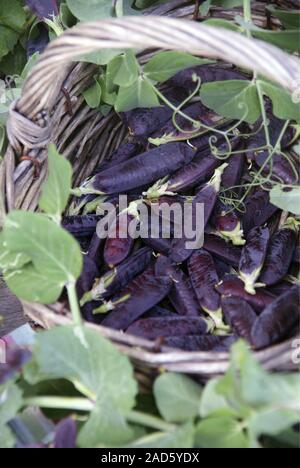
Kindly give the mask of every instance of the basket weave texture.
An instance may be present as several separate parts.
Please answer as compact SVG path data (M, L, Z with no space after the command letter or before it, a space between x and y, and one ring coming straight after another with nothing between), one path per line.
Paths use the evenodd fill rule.
M87 107L81 93L92 83L95 66L91 64L73 62L79 55L107 48L142 48L146 51L139 56L142 63L153 49L167 49L184 51L205 57L224 60L235 65L264 75L292 93L300 82L300 59L266 43L239 35L235 33L184 19L193 15L194 7L181 0L175 0L148 12L144 17L132 17L82 24L68 31L49 45L25 83L21 98L12 105L7 130L10 143L0 170L0 225L6 213L13 209L36 210L41 188L47 174L47 154L45 148L49 142L54 142L62 154L71 161L74 169L74 186L78 185L90 175L99 162L108 157L124 141L127 131L116 114L112 112L104 118L98 112ZM162 347L158 349L154 343L100 326L86 324L114 342L119 349L131 358L142 381L146 384L159 367L171 371L197 374L203 379L225 372L228 366L228 353L183 352ZM70 314L59 304L48 306L23 302L26 315L46 329L58 325L71 323ZM258 353L257 358L267 370L293 370L295 365L291 361L293 339ZM34 181L32 166L29 161L18 163L18 157L23 154L37 158L41 165L41 172L38 179ZM65 97L61 91L62 86L69 92L73 103L73 116L69 115L66 108ZM266 19L260 12L261 2L254 19L260 26ZM236 13L227 11L224 17L228 18ZM220 13L214 8L213 15ZM153 13L166 16L152 16ZM181 19L166 17L175 16Z

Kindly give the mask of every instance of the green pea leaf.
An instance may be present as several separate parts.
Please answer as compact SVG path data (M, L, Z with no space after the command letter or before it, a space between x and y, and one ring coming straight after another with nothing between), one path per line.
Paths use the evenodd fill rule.
M266 30L259 28L253 24L247 24L247 29L251 30L251 35L254 37L265 41L290 52L299 51L299 33L298 29L279 30L273 31ZM207 25L228 29L236 32L245 33L246 27L245 23L239 19L241 18L237 16L236 20L239 24L235 24L232 22L227 20L219 19L210 19L203 22Z
M93 63L97 65L103 66L108 64L112 59L124 52L124 50L122 49L105 49L87 54L79 55L81 56L75 60L89 63Z
M170 51L162 52L157 54L152 58L149 61L144 68L144 72L148 77L150 79L157 82L163 82L167 80L173 76L180 71L194 66L203 64L212 63L212 61L195 57L189 54L184 52Z
M106 106L101 105L100 107L100 111L103 112L103 110L106 111L108 105L109 106L113 106L115 103L117 98L117 94L116 89L111 86L107 81L106 76L102 75L99 80L99 82L101 86L101 99L102 103Z
M56 222L60 223L62 214L66 208L70 194L72 185L72 168L70 163L61 155L57 152L55 145L51 144L48 148L48 177L43 186L39 204L40 209L52 217L53 217Z
M95 109L99 108L101 101L102 90L97 78L95 76L94 79L94 84L82 93L85 99L87 104L90 108Z
M248 448L248 440L247 435L244 431L242 423L228 416L217 416L208 418L200 422L199 423L196 428L196 443L198 447L203 448Z
M111 446L120 446L130 441L134 437L134 433L127 423L124 415L113 406L109 399L105 402L101 400L92 412L88 420L79 433L77 442L80 448L95 448L99 443L108 444Z
M277 409L298 410L300 402L300 374L277 374L270 374L263 369L249 350L245 342L239 341L232 347L231 364L230 368L226 375L220 379L216 390L226 397L228 402L235 394L236 398L235 405L240 402L249 407L256 410L265 410L269 408ZM232 387L230 389L230 382Z
M217 18L214 18L204 21L204 24L210 26L219 27L230 30L236 32L241 32L242 30L242 28L241 28L232 22L227 20Z
M60 6L60 18L62 23L65 28L69 28L75 26L77 22L77 20L73 14L71 12L67 4L66 3L62 3Z
M21 80L19 85L21 88L23 84L29 75L29 74L38 61L40 57L40 53L38 52L36 52L30 57L22 71L21 76Z
M5 243L3 231L0 234L0 269L4 272L11 270L18 270L31 261L30 258L22 253L12 253L7 247Z
M0 428L0 448L3 449L9 449L14 447L16 441L14 436L11 430L8 426L5 426Z
M134 3L133 0L116 0L115 8L115 12L117 17L128 16L138 16L142 13L132 7L133 3Z
M5 75L13 75L13 76L21 74L22 71L27 61L26 51L19 41L12 51L3 58L0 64L0 71ZM19 80L14 80L17 81Z
M31 264L27 264L20 268L5 272L4 279L7 285L14 294L21 299L31 302L39 302L45 304L52 304L58 300L61 294L62 289L61 285L56 282L49 279L48 275L45 271L40 272Z
M260 116L260 106L255 83L245 80L229 80L227 81L220 81L204 84L201 88L200 97L203 104L212 109L217 113L224 117L231 118L238 120L242 119L247 122L252 124L256 122Z
M272 15L278 18L279 18L283 25L286 29L299 29L300 23L300 14L299 10L293 10L289 11L283 10L277 8L272 5L268 5L266 8Z
M119 86L127 87L133 85L137 81L139 74L139 66L133 51L129 50L112 60L108 65L107 70L107 76L112 83Z
M154 393L157 406L161 414L166 421L177 423L181 423L194 418L198 415L201 392L201 387L188 377L179 374L165 373L156 379L154 386Z
M194 439L195 429L193 424L190 422L178 427L178 428L173 431L169 432L159 432L148 435L141 438L125 446L125 448L194 448Z
M70 11L75 17L82 21L94 21L106 18L111 17L113 13L113 4L106 0L66 0Z
M4 89L4 85L3 87L0 81L0 125L6 125L7 119L8 117L10 104L15 100L19 98L21 94L21 89L19 88L8 89Z
M200 5L199 10L200 15L204 17L207 16L210 10L212 4L212 0L206 0Z
M131 438L132 434L125 422L126 414L133 408L137 391L137 385L133 375L133 370L128 358L123 355L107 340L94 330L85 329L78 331L76 326L60 327L37 335L34 353L35 359L34 369L31 362L29 371L25 377L36 384L36 375L39 380L60 379L66 379L72 382L79 391L89 398L96 402L95 408L86 424L80 432L78 442L80 446L86 447L95 446L100 443L123 442Z
M50 283L60 285L61 289L69 282L74 283L80 275L82 268L82 258L79 245L69 233L41 214L19 211L12 211L6 218L3 232L5 244L9 251L13 253L22 253L30 258L36 270L47 276Z
M0 35L1 39L0 44L0 60L4 57L11 51L13 50L17 43L18 42L19 34L12 29L8 27L1 24L0 25Z
M252 31L252 35L256 38L263 40L274 45L290 52L299 52L300 49L299 44L299 29L293 30L285 30L267 31L262 29L261 31L255 30Z
M9 3L3 2L0 3L0 24L5 25L19 32L24 26L26 20L26 16L21 0L9 0ZM0 34L1 40L2 42L2 37Z
M147 108L156 107L160 105L158 98L150 83L141 76L140 76L135 83L128 87L121 87L118 94L115 104L115 108L117 112L122 112L131 110L135 108L142 107Z
M300 123L300 106L299 102L294 102L292 95L282 88L272 83L265 81L259 81L259 83L264 94L265 94L271 99L273 106L273 113L279 118L285 120L294 120Z
M285 211L288 211L296 215L300 215L300 205L299 201L300 197L300 187L296 186L292 189L288 191L285 187L280 185L276 185L271 189L270 194L270 200L272 204Z
M299 422L299 414L295 411L287 409L273 408L268 408L259 412L253 413L248 423L251 432L254 433L257 438L265 434L274 436L278 435L298 422Z
M226 399L222 394L218 392L217 387L219 383L219 379L216 378L209 381L205 387L202 394L199 410L200 416L203 418L214 415L216 413L223 416L232 417L239 415L230 405Z

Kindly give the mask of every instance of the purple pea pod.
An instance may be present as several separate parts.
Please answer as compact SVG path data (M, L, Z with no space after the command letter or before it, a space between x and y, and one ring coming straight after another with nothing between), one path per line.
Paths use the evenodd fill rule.
M208 222L217 200L218 194L220 189L222 174L227 165L228 164L224 164L218 168L211 179L198 193L194 198L192 204L192 208L189 212L189 219L184 219L184 225L190 224L188 225L195 227L196 223L196 215L197 209L200 204L203 204L204 210L204 222L202 228L204 230ZM194 250L190 248L187 248L187 243L195 243L197 239L189 239L184 235L179 239L174 239L172 246L172 250L170 257L175 263L181 263L187 260L192 254ZM199 235L198 231L197 235Z
M290 216L283 225L275 234L271 239L265 263L260 276L259 281L265 285L271 286L282 280L287 273L292 262L294 250L296 246L298 234L298 223Z
M174 141L185 141L192 138L200 133L207 133L208 129L203 129L200 124L197 126L192 122L181 115L177 113L176 119L176 123L181 130L174 126L173 119L166 123L163 127L158 129L149 139L150 143L158 146L164 144ZM223 126L227 121L212 111L205 107L200 101L192 104L182 110L184 114L195 121L200 122L209 127L216 127Z
M149 235L147 238L143 238L143 242L154 251L163 255L169 255L170 252L172 247L171 241L170 239L158 238L154 238Z
M233 245L238 246L243 246L246 242L243 236L243 231L239 217L232 211L228 211L224 210L218 217L217 216L215 225L217 233L226 240L231 241Z
M269 157L269 153L265 151L255 153L254 160L256 164L260 167L264 166L263 174L269 174L270 170L272 171L272 175L275 176L275 180L280 180L285 184L292 185L298 183L299 177L297 171L297 165L293 161L290 156L286 155L284 157L281 153L272 155L272 169L270 164L266 164L267 158Z
M299 301L299 296L300 290L298 285L295 285L288 291L273 301L256 320L252 328L251 337L252 344L255 349L263 349L281 341L283 339L288 336L299 321L300 314Z
M256 150L266 145L265 130L262 125L262 119L259 119L254 127L254 135L250 136L248 141L247 150L248 148L247 157L249 159L255 159L255 155L258 151ZM270 137L270 142L272 146L275 146L281 134L285 122L274 115L272 111L272 105L270 101L266 101L266 105L267 117L269 122L268 129ZM286 130L280 143L282 150L290 146L294 139L297 131L297 129L290 125L287 130Z
M241 179L243 172L245 164L245 159L244 152L240 154L233 155L227 160L228 166L224 172L222 179L222 188L225 189L230 189L230 188L240 184ZM236 146L239 149L244 149L244 145L240 144Z
M154 307L146 313L144 314L144 318L155 318L162 317L160 318L170 317L174 317L178 316L177 314L170 310L159 306L156 306Z
M50 40L49 37L49 31L44 23L40 22L41 23L36 23L29 36L26 47L27 55L28 59L36 53L42 54L46 48Z
M84 262L83 267L83 271L79 279L78 279L76 287L78 296L80 298L88 291L90 290L95 280L99 275L99 270L94 260L93 260L89 257L86 254L83 258Z
M75 216L65 216L62 223L62 227L72 234L75 238L82 238L92 236L95 232L98 222L101 220L102 216L94 215L84 215L82 216L79 215Z
M90 301L99 301L106 300L126 287L134 278L142 273L150 265L152 258L152 252L150 248L145 247L132 254L129 258L119 265L114 269L107 272L99 279L95 281L92 290L86 289L86 293L81 301L81 306ZM94 279L97 277L95 274Z
M239 277L244 283L246 292L253 295L255 294L255 287L257 287L256 282L263 267L267 252L270 236L269 229L266 227L256 227L250 231L247 237L247 243L243 249L242 252L239 264Z
M269 193L262 189L258 188L246 199L245 206L246 210L242 220L242 223L245 235L247 235L252 228L255 227L264 225L272 216L279 209L270 203L269 197Z
M6 362L0 364L0 385L2 385L6 382L14 377L31 358L31 352L28 350L20 348L14 348L8 347L6 353Z
M25 0L26 5L27 5L34 14L40 19L49 18L50 20L53 16L58 16L59 12L56 0L43 0L42 2L39 0Z
M88 251L88 257L95 261L97 265L99 265L101 257L102 257L102 253L104 246L105 243L105 239L100 238L97 233L96 231L90 242L89 248Z
M294 250L293 255L292 262L299 265L300 263L300 246L298 245L297 244Z
M223 321L221 305L221 297L215 288L219 281L215 266L211 256L204 248L193 253L188 262L188 269L192 285L201 308L213 319L217 328L223 330L227 331L228 327L224 325Z
M178 348L184 351L195 352L199 351L204 352L228 352L233 344L237 339L236 337L232 336L195 335L194 335L190 335L186 336L170 336L164 338L164 345L173 348Z
M214 262L218 277L221 279L223 279L226 275L231 274L232 274L233 270L231 266L228 263L224 262L216 257L212 256Z
M199 185L200 183L205 181L213 174L215 170L220 164L220 160L211 154L210 150L209 150L195 157L192 162L186 165L174 174L168 181L167 190L171 192L178 192L185 191Z
M128 127L131 135L139 139L145 139L158 129L160 128L172 117L173 111L169 106L161 106L160 107L148 108L138 108L121 114L121 118ZM164 94L170 102L177 106L187 97L186 92L180 89L173 89Z
M192 162L174 173L166 185L166 190L173 192L179 192L196 187L203 182L207 180L221 163L220 159L215 156L211 152L211 148L209 147L197 153ZM221 153L227 149L227 143L223 142L219 145L218 149ZM231 143L233 150L239 143L239 139L235 137L232 139ZM227 170L227 167L223 169L223 173ZM222 186L223 184L223 175L222 176ZM195 141L193 140L193 146Z
M94 171L92 175L95 175L100 172L108 168L113 167L135 156L139 153L141 146L137 143L126 143L121 145L118 149L114 151L109 160L103 161Z
M77 432L77 425L75 419L70 417L63 420L57 425L55 429L54 448L57 449L71 449L76 448Z
M220 237L213 235L209 234L205 234L204 248L213 255L232 266L236 268L239 264L241 253L241 248L228 244L225 240Z
M199 151L210 150L211 152L211 143L213 143L213 146L217 147L219 151L223 151L225 150L221 148L225 148L229 145L226 142L226 147L224 147L224 135L219 133L214 133L212 142L212 133L210 132L208 133L204 133L198 136L191 139L190 138L190 143L194 147ZM229 129L232 125L232 122L221 125L221 124L216 127L219 130L225 131Z
M292 284L287 281L282 281L268 288L268 291L275 296L280 296L286 292L290 290Z
M169 295L169 299L174 308L178 314L186 316L195 316L200 315L203 313L201 308L199 304L190 280L179 268L173 278L174 282L173 287Z
M175 267L167 257L159 257L156 263L156 275L168 276L173 280L173 286L169 295L169 299L174 308L179 315L196 317L201 314L202 311L189 278L178 268Z
M214 327L213 323L210 319L206 319L202 317L177 317L161 317L142 319L135 322L127 329L127 333L145 338L145 339L154 340L160 337L172 336L199 335L209 333Z
M222 297L222 309L225 321L230 327L234 334L250 342L251 342L251 331L255 321L257 319L257 315L249 304L245 301L239 298L235 297Z
M107 312L111 310L112 312L106 316L102 322L102 325L116 329L126 329L134 322L146 312L162 301L169 293L172 286L172 282L170 278L165 276L162 277L156 276L153 268L149 268L144 273L133 280L125 289L122 294L94 311L95 314Z
M239 72L232 69L222 67L218 65L209 65L201 65L194 67L181 71L171 78L168 82L172 86L181 87L189 91L193 91L195 87L194 75L198 76L201 80L201 83L206 83L218 81L233 80L241 80L245 79L245 75Z
M241 226L241 222L237 214L233 211L231 207L225 205L219 201L217 203L210 221L214 227L217 234L222 237L226 241L231 241L233 245L239 246L244 245L246 241L243 237L243 230Z
M255 295L250 294L245 291L244 284L242 280L238 276L232 275L228 275L216 286L216 290L223 296L230 296L237 297L246 301L256 310L254 311L260 312L266 307L271 304L276 299L274 295L267 291L263 289L258 289Z
M73 191L74 194L79 196L85 193L108 194L122 193L149 185L154 182L165 177L171 173L176 171L190 162L194 156L194 150L184 143L171 143L154 149L134 157L115 166L107 169L96 175L88 181L84 183L82 187Z
M134 222L136 218L127 212L127 211L120 214L117 218L116 222L113 222L109 230L108 236L105 243L104 252L104 260L107 265L111 268L123 262L130 254L133 248L135 240L130 234L129 229L130 223Z
M144 217L141 217L140 223L140 227L141 237L144 243L154 251L159 253L163 255L168 255L171 249L171 241L170 237L171 231L170 231L169 235L165 235L162 223L160 217L151 211L152 215L150 217L150 211L148 217L145 221L147 221L147 225L145 226L144 222ZM172 225L168 223L171 230Z

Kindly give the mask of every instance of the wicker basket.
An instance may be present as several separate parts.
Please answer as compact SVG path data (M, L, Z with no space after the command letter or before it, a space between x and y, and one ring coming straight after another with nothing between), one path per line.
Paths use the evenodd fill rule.
M68 31L50 45L42 56L24 85L22 96L11 108L8 126L9 147L0 170L0 212L3 216L12 209L36 210L40 192L47 170L45 147L49 141L54 142L60 151L72 162L74 169L74 185L80 184L104 158L109 157L113 150L118 147L126 135L126 130L116 114L112 113L104 118L86 106L81 92L91 84L95 69L94 65L71 62L81 54L105 48L138 48L142 46L149 52L152 48L175 49L210 58L220 59L259 73L276 82L293 93L300 79L300 62L297 57L291 56L268 44L241 36L227 30L217 29L186 20L147 16L116 19L80 25ZM146 385L158 369L195 374L204 379L225 372L228 366L228 353L183 352L162 347L158 349L155 343L99 326L86 324L114 342L119 349L131 358L140 379ZM70 313L59 303L51 307L23 302L26 315L45 328L71 323ZM295 367L291 359L293 339L282 344L257 353L257 357L266 369L290 370ZM194 5L189 6L183 0L176 0L158 8L155 13L182 17L193 15ZM23 154L36 158L41 165L40 177L35 180L33 176L34 168L29 161L18 163L18 157ZM73 116L68 111L62 86L68 91L73 102ZM148 56L146 52L140 56L142 61Z

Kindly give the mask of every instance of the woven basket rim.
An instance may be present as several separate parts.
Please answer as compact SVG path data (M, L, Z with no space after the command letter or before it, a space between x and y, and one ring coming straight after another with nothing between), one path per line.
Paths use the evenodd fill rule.
M64 80L71 69L67 66L63 67L63 73L59 73L59 69L65 61L78 56L83 50L87 52L104 47L120 48L120 44L129 48L142 43L149 47L156 47L167 49L187 50L193 54L216 58L224 58L238 66L245 66L255 71L263 72L269 77L290 91L294 90L295 80L300 79L300 60L283 52L275 47L254 39L246 38L229 31L201 25L189 21L162 17L149 16L141 18L130 17L82 24L65 33L47 48L25 83L21 99L12 106L8 126L10 145L5 156L4 165L0 169L0 188L2 181L10 180L9 190L3 193L10 210L14 205L14 182L12 178L15 170L14 157L24 149L38 152L44 147L48 128L39 125L40 112L46 108L52 109L57 105L58 95L54 88ZM185 351L175 351L164 347L160 354L152 342L144 340L99 326L87 324L109 338L126 354L134 361L152 368L163 367L168 370L212 376L227 371L229 353L189 353ZM266 368L277 369L293 368L291 357L293 351L292 339L275 346L255 353L258 359ZM23 302L24 310L28 316L47 328L56 324L69 323L71 318L58 315L59 305L45 306ZM31 136L24 135L24 130ZM43 177L47 176L44 170ZM239 43L235 44L238 37Z

